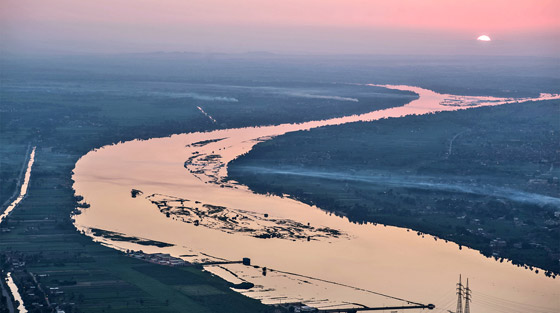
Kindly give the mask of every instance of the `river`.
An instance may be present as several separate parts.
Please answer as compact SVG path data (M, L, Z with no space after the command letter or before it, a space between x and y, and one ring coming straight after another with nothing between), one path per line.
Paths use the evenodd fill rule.
M34 160L36 147L33 148L29 156L29 160L28 160L26 169L23 181L20 187L19 193L14 201L11 202L0 216L0 223L6 219L9 215L15 208L25 197L27 193L29 182L31 175L31 171Z
M256 195L248 187L226 180L228 162L249 151L257 143L288 132L306 130L316 127L402 116L543 99L560 99L559 95L546 95L533 99L513 99L448 95L417 87L385 85L381 87L415 92L420 96L406 105L362 114L305 123L217 130L210 132L181 134L142 141L136 140L103 147L89 152L78 161L74 170L74 189L91 206L74 217L76 227L103 244L122 250L128 249L167 253L192 262L251 259L252 263L269 269L264 276L262 269L236 264L204 267L209 271L235 283L246 281L254 283L256 287L239 292L267 303L301 301L316 307L350 307L357 303L368 306L403 305L403 300L383 296L378 293L421 303L435 303L437 313L454 308L456 283L460 274L468 278L473 294L472 311L481 313L502 312L558 312L560 287L559 281L506 262L501 263L483 256L477 251L428 236L420 236L414 231L395 227L353 223L287 197ZM162 248L124 241L114 241L95 232L91 229L101 229L127 236L173 244ZM130 196L133 188L143 192L134 197Z
M9 289L14 298L15 301L17 301L17 309L19 313L27 313L27 312L26 308L25 308L18 288L14 282L10 272L8 272L6 277L6 282Z

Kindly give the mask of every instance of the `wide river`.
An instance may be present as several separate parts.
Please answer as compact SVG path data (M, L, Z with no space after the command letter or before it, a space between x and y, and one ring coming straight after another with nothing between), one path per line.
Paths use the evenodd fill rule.
M264 276L263 269L236 264L204 266L206 270L235 283L246 281L254 283L256 287L238 291L267 303L302 301L317 308L350 307L359 304L369 306L406 305L403 301L378 294L379 293L420 303L437 305L436 312L455 311L455 288L460 274L468 280L473 293L472 311L479 313L504 312L558 312L560 308L560 282L540 273L485 257L477 251L428 236L420 236L414 231L401 228L368 224L359 225L289 198L254 194L245 186L226 180L228 162L249 151L257 143L285 133L344 123L468 108L477 106L500 105L510 102L560 98L556 95L546 95L533 99L512 99L447 95L416 87L384 85L385 88L413 91L420 97L403 106L357 115L305 123L231 129L174 135L170 137L131 141L103 147L88 153L78 161L74 170L74 189L91 206L75 217L75 226L98 241L118 249L142 250L149 253L163 252L193 262L251 259L252 264L269 269ZM128 241L115 241L95 228L137 238L136 243ZM173 245L161 248L146 244L148 239ZM132 188L143 192L131 197ZM138 240L147 240L139 245Z

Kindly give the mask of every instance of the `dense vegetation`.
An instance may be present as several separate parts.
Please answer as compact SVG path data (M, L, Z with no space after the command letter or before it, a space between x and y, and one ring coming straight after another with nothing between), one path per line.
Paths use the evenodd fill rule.
M287 134L257 145L250 153L232 162L228 169L230 178L242 182L258 193L288 194L299 200L347 217L358 223L369 222L380 223L410 228L480 250L484 254L498 259L508 258L519 264L540 267L554 273L560 272L558 261L560 254L560 202L559 198L560 156L560 101L545 101L534 103L523 103L434 114L343 125Z

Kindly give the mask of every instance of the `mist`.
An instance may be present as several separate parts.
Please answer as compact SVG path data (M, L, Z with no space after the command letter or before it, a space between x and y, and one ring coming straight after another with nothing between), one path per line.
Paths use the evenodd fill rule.
M496 197L516 201L540 205L549 205L560 206L560 199L540 194L532 193L499 186L494 186L490 184L481 184L463 183L459 181L451 182L449 178L424 176L420 175L403 175L391 172L381 173L369 173L366 175L351 174L338 171L331 171L313 170L297 168L280 168L245 166L241 166L237 169L261 174L286 175L309 177L332 180L365 183L377 185L427 190L436 190L448 192L466 193L475 195Z

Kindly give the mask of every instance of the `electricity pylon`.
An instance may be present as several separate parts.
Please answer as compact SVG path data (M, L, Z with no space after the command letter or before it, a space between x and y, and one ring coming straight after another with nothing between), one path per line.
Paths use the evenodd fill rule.
M459 282L457 285L457 293L458 297L457 302L457 308L455 313L463 313L462 303L463 295L463 286L461 282L461 274L460 276Z
M465 306L464 313L470 313L470 307L469 303L471 300L471 290L469 289L468 278L467 279L467 280L465 292Z

